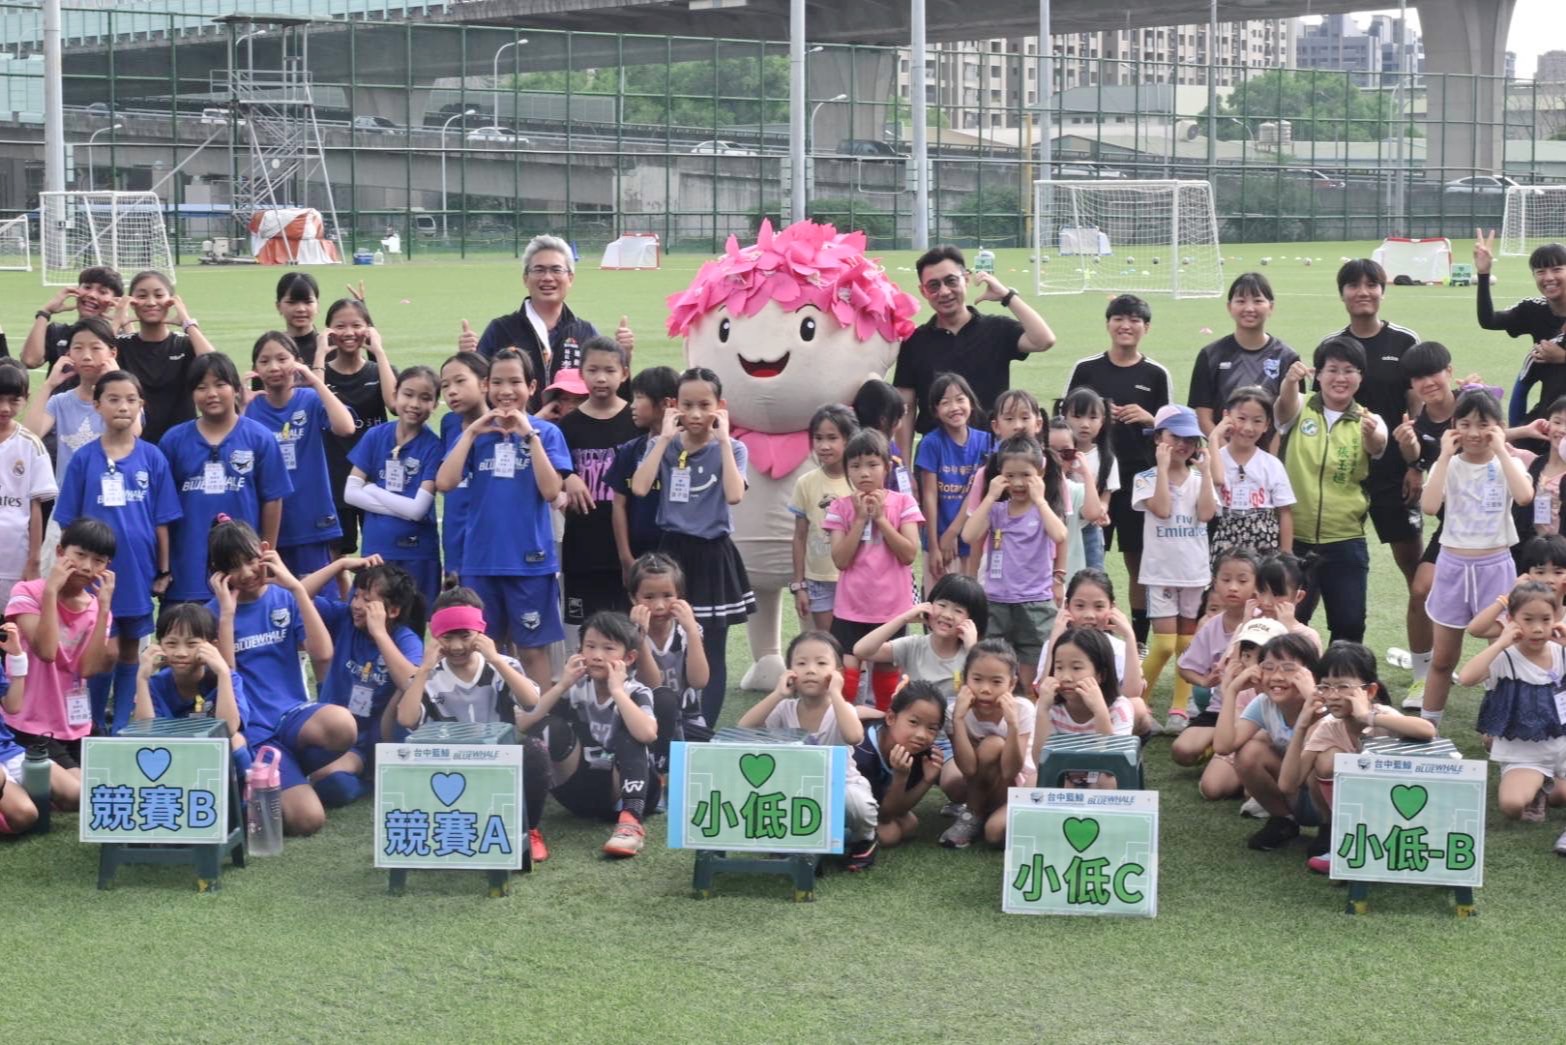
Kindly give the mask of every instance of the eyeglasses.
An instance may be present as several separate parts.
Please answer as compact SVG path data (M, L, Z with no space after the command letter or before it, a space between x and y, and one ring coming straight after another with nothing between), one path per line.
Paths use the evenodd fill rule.
M1326 696L1348 696L1367 687L1363 684L1347 683L1322 683L1317 686L1317 691Z
M957 289L962 286L964 276L957 274L953 274L939 280L932 279L922 284L924 291L929 294L937 293L943 286L950 289Z
M543 276L551 276L558 277L566 275L569 271L566 267L559 265L535 265L529 267L527 271L530 275L542 277Z

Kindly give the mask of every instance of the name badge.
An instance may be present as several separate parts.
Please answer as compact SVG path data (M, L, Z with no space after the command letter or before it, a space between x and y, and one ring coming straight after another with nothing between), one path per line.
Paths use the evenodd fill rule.
M669 485L665 495L671 503L686 503L690 500L691 488L691 470L687 467L678 467L671 470Z
M495 445L493 475L498 478L514 478L516 469L516 447L511 442L500 442Z
M374 689L364 685L353 685L351 692L348 708L352 714L358 717L367 717L371 714L374 694Z
M911 479L905 466L901 465L895 466L894 480L896 488L899 492L910 495L913 493Z
M79 683L67 693L66 703L67 717L68 724L73 727L90 725L91 721L91 703L85 681Z
M101 504L106 507L122 507L126 505L126 496L123 475L117 472L105 473L101 478L101 485L100 494Z
M406 476L405 467L401 461L394 458L386 461L383 468L384 485L389 492L400 493L404 491Z
M1003 575L1003 554L1002 550L998 548L993 548L989 554L989 572L991 577L995 579L1000 579Z
M1542 487L1537 493L1532 503L1532 520L1534 524L1546 525L1551 524L1553 512L1552 499Z
M1566 690L1559 690L1554 695L1554 700L1556 707L1558 719L1562 724L1566 724Z
M296 470L297 464L297 445L293 442L280 442L279 446L283 460L286 469L290 471Z
M1482 493L1481 506L1482 511L1489 513L1497 513L1503 511L1505 507L1505 488L1503 483L1498 481L1492 481L1484 484Z
M214 495L226 493L227 489L227 482L225 470L221 462L210 461L204 466L201 490L205 494Z

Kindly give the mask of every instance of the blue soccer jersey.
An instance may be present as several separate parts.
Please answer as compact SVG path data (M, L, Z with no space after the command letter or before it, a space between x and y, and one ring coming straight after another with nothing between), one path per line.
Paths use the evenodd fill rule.
M305 638L305 629L297 602L291 593L277 585L268 585L257 599L237 605L234 626L235 659L237 672L244 684L249 710L245 720L247 741L253 746L273 736L283 714L308 700L298 654ZM216 616L221 612L216 600L210 600L206 607Z
M422 428L410 441L400 446L396 443L398 422L387 422L370 429L349 454L350 463L365 473L369 481L391 493L412 499L424 482L433 482L443 456L442 440L427 428ZM418 521L409 521L396 516L370 511L364 513L362 555L379 554L390 560L434 560L439 558L440 544L433 504L426 516Z
M320 701L345 707L354 714L362 730L368 724L377 721L399 689L391 679L384 657L374 639L354 625L349 604L324 596L317 596L315 604L333 638L334 653L328 673L320 688ZM423 661L423 643L410 628L388 621L388 628L398 649L416 667Z
M154 445L138 439L129 453L117 461L110 461L100 440L79 449L67 466L54 512L62 528L84 515L107 523L115 533L117 544L111 567L117 579L111 610L116 619L146 616L153 612L151 586L157 573L157 527L178 521L182 512L166 460Z
M471 470L465 466L463 478L458 486L442 495L442 515L441 524L442 556L449 570L459 570L462 563L465 535L471 492L470 486ZM442 458L451 451L460 438L465 425L461 416L453 411L442 415L440 426L440 437L442 445Z
M165 667L151 676L147 681L155 718L185 718L197 714L195 701L186 699L180 692L171 668ZM217 698L217 677L209 670L204 673L199 689L204 702L199 715L203 717L214 717ZM250 722L251 714L243 679L238 672L229 672L242 729Z
M470 452L471 490L461 569L462 576L550 576L558 570L549 504L542 499L533 473L531 443L517 436L489 433L477 437ZM572 470L569 449L559 429L549 422L530 418L551 463L562 475Z
M937 532L945 533L962 510L965 497L974 475L994 447L994 436L990 433L968 428L966 444L959 444L938 426L921 438L915 458L916 470L933 474L936 481L938 503ZM959 555L967 556L969 550L967 544L959 541Z
M296 388L282 408L273 407L264 395L257 396L247 407L245 416L266 428L274 437L293 486L293 493L286 498L278 536L278 547L287 548L336 540L343 534L337 513L327 463L324 437L330 430L330 422L320 395L312 388Z
M171 559L173 579L165 597L174 600L207 600L211 594L207 581L207 538L213 521L220 512L260 530L260 513L263 503L284 498L294 490L276 440L262 425L242 416L221 444L213 447L198 430L196 421L182 423L167 432L158 446L170 465L170 471L183 514L171 528Z

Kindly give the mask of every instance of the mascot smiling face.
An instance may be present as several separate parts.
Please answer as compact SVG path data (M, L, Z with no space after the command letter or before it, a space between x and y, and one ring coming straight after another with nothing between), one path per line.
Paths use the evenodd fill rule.
M687 365L712 369L721 379L734 431L750 452L747 493L734 510L733 540L745 563L759 606L747 625L754 663L741 682L742 688L770 690L781 676L780 635L781 592L792 578L791 544L795 521L788 508L796 478L814 467L807 428L814 411L825 404L851 402L866 379L882 376L895 359L900 341L912 333L919 302L892 282L878 264L865 256L863 232L840 234L831 226L805 221L776 232L764 221L754 245L743 248L730 236L724 254L702 266L689 288L670 297L669 335L685 338Z

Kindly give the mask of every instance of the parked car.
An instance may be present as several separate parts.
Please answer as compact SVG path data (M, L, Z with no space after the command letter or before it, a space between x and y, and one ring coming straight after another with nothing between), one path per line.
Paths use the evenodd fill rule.
M886 159L906 159L908 154L897 151L891 144L873 139L844 139L838 143L837 153L841 155Z
M395 122L385 117L361 115L353 118L352 129L360 132L385 134L394 133L401 129Z
M1482 175L1456 179L1445 183L1442 190L1444 195L1470 195L1503 196L1509 188L1521 187L1513 178L1502 175Z
M230 109L218 107L207 107L202 109L199 122L204 125L227 125L230 117ZM236 121L239 126L245 126L245 120L241 118Z
M435 216L427 213L414 213L413 218L414 233L421 238L433 238L439 234L439 226Z
M1318 169L1310 168L1284 168L1283 175L1286 179L1302 181L1308 181L1315 189L1334 190L1341 190L1346 188L1346 181L1340 178L1333 177Z
M498 126L476 128L467 132L466 140L470 142L526 146L531 144L530 140Z
M691 154L702 155L712 155L742 157L750 157L758 155L756 152L733 142L722 140L702 141L691 149Z

